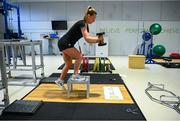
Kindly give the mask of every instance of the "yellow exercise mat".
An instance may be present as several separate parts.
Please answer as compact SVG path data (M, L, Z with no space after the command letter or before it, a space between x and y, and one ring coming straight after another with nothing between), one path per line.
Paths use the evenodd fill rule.
M90 87L90 97L88 98L86 98L86 85L84 84L73 84L73 90L70 94L70 98L67 97L67 93L66 91L62 91L56 84L41 84L31 92L25 97L24 96L23 100L39 100L49 102L67 102L72 103L76 102L81 103L79 102L86 103L109 103L128 104L132 104L134 103L132 99L125 86L126 85L120 84L91 84ZM118 87L121 93L123 98L122 100L112 99L105 99L104 94L104 87ZM66 83L65 86L66 87L67 87Z
M166 61L162 59L154 59L152 60L158 63L167 63L168 61ZM171 63L180 63L180 59L172 59L172 61L169 61Z

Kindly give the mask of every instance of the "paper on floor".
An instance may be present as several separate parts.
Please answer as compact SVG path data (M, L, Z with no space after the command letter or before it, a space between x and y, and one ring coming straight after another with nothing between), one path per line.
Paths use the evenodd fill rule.
M104 87L104 95L106 100L123 100L123 97L121 91L120 92L119 87Z

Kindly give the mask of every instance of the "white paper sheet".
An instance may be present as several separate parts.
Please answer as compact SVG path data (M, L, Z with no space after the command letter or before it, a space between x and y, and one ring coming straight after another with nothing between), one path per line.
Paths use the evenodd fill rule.
M123 97L121 92L119 88L120 87L104 87L104 95L106 100L123 100Z

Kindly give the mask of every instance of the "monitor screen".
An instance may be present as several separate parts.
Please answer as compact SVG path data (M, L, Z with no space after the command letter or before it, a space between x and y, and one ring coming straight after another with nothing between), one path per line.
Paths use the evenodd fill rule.
M52 26L52 30L67 30L67 21L65 20L54 20L52 21L51 22Z

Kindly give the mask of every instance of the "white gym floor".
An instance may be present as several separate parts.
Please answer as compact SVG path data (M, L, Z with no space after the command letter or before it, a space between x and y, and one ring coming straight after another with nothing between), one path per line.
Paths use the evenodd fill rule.
M147 64L145 65L145 69L129 69L128 66L128 57L126 56L109 56L108 58L110 59L116 70L113 71L113 73L118 73L120 74L129 90L136 101L144 115L148 121L155 120L160 121L164 120L169 121L180 121L180 114L179 114L174 110L173 109L152 101L145 93L145 88L146 90L148 82L155 84L164 84L165 88L166 89L174 93L178 96L180 96L180 69L169 69L156 64ZM21 99L24 96L36 86L30 85L28 84L31 84L33 80L31 79L14 79L16 80L10 79L12 80L8 80L9 87L8 85L8 87L10 102L12 102L17 99ZM63 64L63 60L61 56L57 55L59 56L44 56L45 74L46 77L53 73L58 73L61 71L56 69L62 64ZM32 72L28 71L29 72L19 72L16 71L12 72L12 76L18 77L19 76L24 77L28 76L30 77L32 76ZM31 63L31 59L28 55L27 59L27 63ZM41 70L37 71L37 76L40 77L40 71ZM30 86L24 86L22 85L27 85L23 83L28 83L26 84ZM37 58L37 62L39 63L39 61ZM158 94L159 92L154 92ZM38 56L35 57L39 58Z

